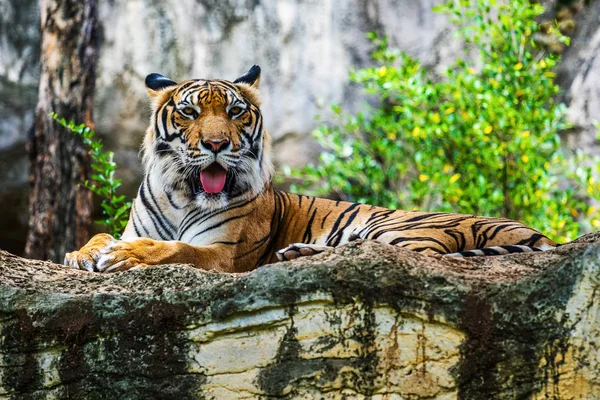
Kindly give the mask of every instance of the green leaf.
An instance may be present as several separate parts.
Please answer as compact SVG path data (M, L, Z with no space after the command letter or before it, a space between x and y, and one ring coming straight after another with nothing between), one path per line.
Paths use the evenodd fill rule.
M525 0L511 0L498 4L491 0L477 2L458 0L445 2L436 7L437 11L454 15L453 22L459 25L459 36L466 44L480 49L479 60L466 62L458 58L441 79L431 75L413 59L388 46L387 40L372 33L368 35L375 47L372 66L350 72L350 79L362 87L372 98L362 112L354 113L337 105L333 105L334 120L316 129L312 135L323 148L319 165L286 170L286 174L297 179L291 187L291 191L331 196L388 207L469 213L516 218L560 240L572 238L590 228L600 229L600 218L590 215L574 217L574 210L583 210L582 204L600 201L600 186L590 187L588 169L576 170L576 165L592 165L595 182L600 181L600 160L587 158L570 161L560 146L559 131L566 128L566 107L555 100L558 90L553 73L558 57L528 45L533 33L538 31L535 17L543 12L543 7ZM577 189L572 192L558 189L558 182ZM482 66L475 71L468 64Z
M121 179L114 179L114 172L117 166L113 159L113 153L109 151L103 151L103 145L101 141L94 138L95 132L83 124L76 125L74 121L67 122L64 118L60 118L55 112L49 115L60 124L72 132L81 136L84 138L83 143L90 147L91 165L93 173L90 180L85 180L83 185L95 194L102 198L101 206L103 213L107 218L95 221L97 223L106 226L113 236L119 237L121 232L127 224L129 212L131 207L131 202L125 202L125 196L115 194L115 190L121 185Z

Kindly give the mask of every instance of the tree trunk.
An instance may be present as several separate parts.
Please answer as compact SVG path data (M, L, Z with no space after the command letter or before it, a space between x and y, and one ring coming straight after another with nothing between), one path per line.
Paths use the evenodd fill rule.
M33 133L28 144L30 156L30 180L32 188L29 204L29 229L25 252L27 257L61 262L65 253L81 246L87 241L89 228L91 224L92 194L80 184L90 176L88 151L80 138L57 124L48 114L55 112L66 119L92 126L92 114L97 58L98 34L98 17L96 0L40 0L41 22L41 69L38 100Z
M600 233L552 251L467 259L431 257L375 242L356 242L316 256L265 266L247 274L219 274L181 265L156 266L114 274L87 273L40 261L23 260L0 250L0 398L13 399L294 399L415 400L486 399L598 399L600 388Z

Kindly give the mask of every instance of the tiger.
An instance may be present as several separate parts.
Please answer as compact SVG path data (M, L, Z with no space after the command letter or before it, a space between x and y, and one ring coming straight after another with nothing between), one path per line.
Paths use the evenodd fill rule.
M101 272L113 272L161 264L190 264L201 269L232 273L248 272L266 264L314 255L359 239L376 241L432 256L478 256L549 250L558 245L537 231L514 220L452 213L395 210L359 203L334 200L284 192L273 188L274 169L271 159L271 139L264 126L259 89L261 69L256 65L232 82L219 79L193 79L178 83L160 74L154 73L147 76L145 82L151 105L151 118L141 148L144 176L131 209L129 220L120 240L106 233L95 235L82 249L66 254L64 263L72 268Z

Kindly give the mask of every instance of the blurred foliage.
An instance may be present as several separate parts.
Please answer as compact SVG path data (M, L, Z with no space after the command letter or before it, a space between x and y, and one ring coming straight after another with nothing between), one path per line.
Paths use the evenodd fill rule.
M52 113L52 118L70 131L82 137L84 144L90 147L91 166L93 173L91 177L91 181L85 181L83 185L101 198L101 205L104 218L95 222L107 227L111 235L117 238L121 235L128 221L131 202L123 195L117 195L117 189L121 184L121 180L114 177L116 165L113 152L104 150L102 142L94 137L96 133L84 124L77 125L72 121L67 122L64 118L59 117L56 113Z
M441 77L433 77L414 59L389 47L386 39L369 34L377 47L372 55L378 66L352 72L349 79L359 84L377 100L377 106L355 114L343 112L339 106L333 106L334 123L322 125L313 134L323 148L318 165L310 165L298 170L283 168L287 176L298 178L291 191L329 196L392 208L452 212L513 218L537 229L559 241L567 241L593 228L600 229L600 219L589 200L597 200L600 186L594 178L600 164L581 153L569 154L561 147L558 132L567 128L565 106L552 100L559 90L554 81L557 56L537 47L531 37L539 28L534 19L543 12L543 6L524 0L511 0L504 2L455 0L436 7L436 11L447 14L459 28L458 35L465 42L466 51L480 55L471 62L458 59ZM568 38L556 32L558 38L568 44Z

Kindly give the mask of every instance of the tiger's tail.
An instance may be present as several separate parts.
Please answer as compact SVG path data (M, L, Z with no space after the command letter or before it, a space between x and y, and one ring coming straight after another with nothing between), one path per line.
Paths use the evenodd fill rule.
M518 253L523 253L545 251L549 251L554 249L559 246L552 246L547 244L543 244L539 246L513 245L509 245L495 246L478 249L469 250L460 252L446 254L443 256L452 257L463 257L486 256L494 256Z

